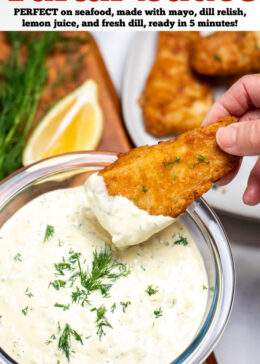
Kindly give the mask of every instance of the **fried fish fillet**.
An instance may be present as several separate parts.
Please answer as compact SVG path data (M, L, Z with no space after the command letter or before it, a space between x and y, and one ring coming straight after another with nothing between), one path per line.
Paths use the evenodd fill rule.
M241 31L229 32L224 32L220 31L212 34L193 43L191 57L191 64L194 70L200 74L205 75L223 76L244 74L260 70L260 32Z
M186 131L200 126L201 121L213 103L213 94L210 88L206 83L201 81L191 70L189 62L191 43L200 38L199 32L159 32L158 46L156 58L150 73L146 82L145 88L140 100L141 108L142 106L146 130L153 135L158 137L170 134L179 134Z
M216 131L221 128L237 121L232 117L227 117L222 119L217 123L195 129L185 133L173 140L162 142L157 145L151 146L145 146L134 149L127 153L119 156L118 160L98 173L104 178L108 194L112 196L121 195L132 201L139 208L145 210L152 215L161 215L170 216L174 218L185 211L188 206L195 200L210 189L212 183L234 169L237 164L239 157L226 154L217 146L216 139Z

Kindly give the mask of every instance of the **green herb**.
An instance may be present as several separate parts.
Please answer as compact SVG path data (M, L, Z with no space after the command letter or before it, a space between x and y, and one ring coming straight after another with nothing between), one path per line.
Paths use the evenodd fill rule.
M25 291L25 294L30 298L34 296L30 291L28 287Z
M76 291L72 292L72 302L75 303L81 304L82 307L84 307L85 303L87 304L91 304L90 303L88 298L89 294L90 293L83 289L79 289L79 287L76 287Z
M149 191L150 187L146 186L143 186L142 189L143 192L146 193Z
M17 253L15 257L14 256L13 260L16 261L22 262L21 255L20 253Z
M170 169L173 168L173 167L175 163L179 163L181 160L181 159L176 157L175 160L167 162L162 162L162 164L166 169Z
M79 342L83 345L83 342L81 336L66 323L66 324L61 336L60 337L58 343L58 349L64 353L68 361L70 360L71 351L70 347L71 339L73 336L75 340ZM60 326L59 324L58 329L60 332Z
M153 312L155 316L155 318L158 318L162 316L162 310L160 306L159 310L156 310Z
M57 290L59 290L61 288L65 287L66 283L66 281L62 280L55 280L49 283L49 287L52 286Z
M114 304L111 306L111 311L113 314L116 308L116 303L112 303Z
M44 237L44 242L48 241L54 234L55 229L54 228L52 225L49 225L47 224Z
M212 190L217 190L218 189L218 185L216 184L212 184L212 188L211 186Z
M59 33L55 32L45 32L31 36L25 32L9 32L7 35L11 48L11 53L7 62L1 65L0 72L1 80L0 101L0 181L22 165L22 151L33 120L35 116L36 111L47 77L46 58L58 38ZM27 57L24 62L20 56L22 47L25 47L25 52Z
M201 163L204 163L208 165L210 162L207 157L206 157L202 155L198 154L197 156L197 160Z
M214 58L215 60L219 62L221 62L222 59L220 55L216 54L215 53Z
M99 337L100 341L103 335L104 337L106 334L104 330L105 327L112 328L111 324L107 321L107 319L105 315L107 310L106 309L104 305L103 305L98 308L99 309L95 308L91 309L91 311L96 311L97 315L96 322L98 330L96 332Z
M208 289L203 283L203 290L207 290Z
M69 271L73 270L73 268L70 263L66 262L63 256L62 260L63 259L61 263L55 264L54 265L57 272L56 275L60 275L64 276L65 275L64 271L66 270Z
M126 277L130 272L126 265L113 259L111 249L105 246L105 249L99 252L96 249L93 254L93 258L91 270L83 271L81 265L79 257L78 260L79 274L80 278L81 284L90 294L91 291L100 290L101 294L105 297L109 297L109 291L113 284L103 282L102 279L108 279L113 282L121 277Z
M23 308L21 312L26 316L28 313L29 308L27 305L24 309Z
M144 271L146 271L146 268L141 265L140 264L140 268Z
M50 338L50 339L45 341L45 344L48 345L54 341L55 339L56 341L56 337L53 333Z
M188 245L188 241L187 238L186 238L181 235L179 235L179 239L174 242L174 245L181 245L186 246Z
M190 164L186 163L186 165L187 165L189 169L193 169L197 164L194 164L192 167Z
M126 308L132 303L129 301L125 302L120 302L120 304L121 304L123 308L123 312L126 312Z
M150 296L156 294L159 290L158 289L154 289L151 284L150 287L149 285L145 292Z
M174 180L176 180L178 177L179 176L175 173L174 172L173 179Z
M70 304L67 305L56 303L55 302L54 307L63 308L63 311L65 311L69 309L70 305Z

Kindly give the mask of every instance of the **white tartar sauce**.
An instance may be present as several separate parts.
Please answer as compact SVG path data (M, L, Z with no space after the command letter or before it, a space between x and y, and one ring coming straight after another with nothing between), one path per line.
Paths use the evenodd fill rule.
M71 364L166 364L171 362L191 343L202 321L207 301L207 278L203 262L197 247L188 232L178 220L173 224L150 238L142 244L120 249L113 247L110 236L100 225L90 211L83 186L69 189L53 191L36 198L16 212L4 225L0 231L0 346L6 353L20 364L67 364L69 359Z
M100 223L111 235L113 243L118 247L128 246L138 244L146 240L151 236L167 227L176 220L172 217L160 215L150 215L147 211L139 209L134 203L121 195L115 196L109 196L106 187L103 177L95 173L89 177L86 183L86 193L90 208Z

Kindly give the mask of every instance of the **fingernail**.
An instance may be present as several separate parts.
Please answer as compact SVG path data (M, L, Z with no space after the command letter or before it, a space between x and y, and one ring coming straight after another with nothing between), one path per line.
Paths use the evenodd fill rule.
M237 128L231 127L224 127L226 128L221 128L217 131L216 138L217 142L220 146L225 148L229 148L235 145L236 141L237 133Z

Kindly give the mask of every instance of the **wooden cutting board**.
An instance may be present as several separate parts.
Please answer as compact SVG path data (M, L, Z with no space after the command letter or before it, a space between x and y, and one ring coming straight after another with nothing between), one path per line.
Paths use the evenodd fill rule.
M99 86L100 96L100 101L103 109L105 120L105 124L104 133L100 144L98 150L118 152L127 152L132 146L124 127L121 111L120 101L109 75L97 45L93 38L90 45L92 49L87 58L88 67L90 76L95 79ZM214 354L213 352L203 364L217 364Z

